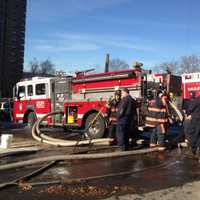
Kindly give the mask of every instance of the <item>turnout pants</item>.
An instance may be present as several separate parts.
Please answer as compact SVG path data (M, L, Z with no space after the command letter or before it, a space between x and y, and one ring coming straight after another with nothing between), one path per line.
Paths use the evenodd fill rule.
M161 125L159 123L153 130L152 134L151 135L150 144L156 145L158 144L160 146L164 146L165 137L165 133L162 133Z
M110 124L109 126L108 133L108 137L111 138L116 138L116 124Z
M191 129L191 121L189 120L184 120L183 125L183 127L182 127L180 132L177 137L176 137L171 141L170 146L171 147L175 146L179 143L184 141L186 139L188 140L190 147L191 145L190 146L191 142L191 133L190 135Z
M122 123L118 123L117 126L117 143L122 149L123 150L128 150L129 146L129 128L128 124Z
M200 119L192 119L191 122L190 140L190 145L193 153L196 153L197 148L199 148L200 146Z
M129 142L129 138L132 138L132 145L134 145L134 140L136 136L137 130L136 126L134 122L129 119L132 117L125 117L117 121L117 133L116 135L117 139L117 143L122 149L123 150L128 150L130 145Z
M191 138L190 140L190 135L191 121L189 120L184 120L183 124L184 132L183 130L185 138L186 139L190 142Z

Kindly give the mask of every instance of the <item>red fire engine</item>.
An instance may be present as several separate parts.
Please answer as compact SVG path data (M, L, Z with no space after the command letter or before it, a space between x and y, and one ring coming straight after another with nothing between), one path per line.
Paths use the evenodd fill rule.
M63 109L63 103L66 99L70 99L71 89L71 77L60 78L50 77L35 77L28 80L23 80L17 83L15 90L15 95L13 109L13 119L17 122L27 123L31 125L33 122L39 118L41 118L46 114L50 112L55 110L59 110ZM48 118L46 122L49 124L53 122L53 118Z
M88 135L93 138L99 138L103 136L107 125L104 115L106 111L106 104L112 96L115 90L126 87L130 90L130 94L141 102L147 97L150 91L159 89L161 86L177 94L181 87L181 79L170 74L154 74L137 69L132 69L130 70L126 70L115 72L110 72L95 74L88 74L84 72L76 73L76 76L62 77L41 78L37 77L17 83L16 88L16 96L14 102L14 121L31 124L38 118L42 117L46 114L53 111L58 110L64 111L64 117L56 118L48 117L46 123L48 124L57 123L61 123L66 127L77 127L82 128L87 127L98 113L99 113L98 117L95 122L88 131ZM170 87L174 80L179 80L180 84L175 87Z
M188 74L183 74L182 77L182 89L183 93L182 94L183 100L191 99L190 98L190 92L195 92L195 93L198 97L200 94L200 73L186 73Z

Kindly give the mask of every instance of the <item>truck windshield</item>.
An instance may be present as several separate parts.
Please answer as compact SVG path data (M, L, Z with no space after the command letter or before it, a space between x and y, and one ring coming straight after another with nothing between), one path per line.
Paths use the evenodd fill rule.
M18 91L18 92L17 96L20 97L21 96L25 96L25 86L19 86Z

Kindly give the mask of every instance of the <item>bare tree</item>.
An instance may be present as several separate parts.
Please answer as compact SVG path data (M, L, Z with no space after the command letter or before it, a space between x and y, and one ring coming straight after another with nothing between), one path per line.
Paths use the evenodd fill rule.
M177 74L182 75L180 74L187 73L196 72L200 71L200 59L197 55L193 54L192 55L186 56L182 56L179 60L175 61L168 62L164 62L160 64L155 66L153 69L157 72L164 72L168 71L174 73L172 74Z
M154 66L153 70L157 72L161 72L162 73L167 71L172 73L176 74L178 73L179 63L176 61L173 61L169 62L164 62L155 66Z
M189 56L185 56L181 57L180 65L179 70L179 74L183 73L187 73L196 72L200 71L200 58L196 55L193 54Z
M29 65L29 69L28 72L29 72L31 76L36 76L37 74L37 76L54 75L55 73L55 65L48 59L45 60L40 62L35 58L33 60L29 62L28 67Z
M40 65L40 74L43 75L51 75L55 74L55 65L48 59L46 60L41 62Z
M38 61L35 57L33 60L29 62L28 67L29 65L29 71L33 76L39 73L40 71L40 66Z
M129 66L125 61L118 59L114 59L110 60L109 66L109 70L112 71L117 71L125 69L128 69L129 67Z

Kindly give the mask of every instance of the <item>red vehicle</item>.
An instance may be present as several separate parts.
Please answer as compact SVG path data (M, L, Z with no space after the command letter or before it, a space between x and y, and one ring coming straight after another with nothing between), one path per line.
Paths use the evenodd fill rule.
M35 77L28 80L22 80L16 84L14 101L13 110L13 117L15 122L19 122L27 124L31 126L37 119L41 118L48 113L57 110L63 110L63 103L65 100L70 98L71 89L69 84L71 83L71 77L62 78L50 77ZM54 122L59 119L47 118L46 123L50 124Z
M188 74L183 74L182 77L182 89L183 93L182 94L183 100L191 99L190 98L190 92L195 92L195 93L198 97L200 94L200 73L186 73Z
M25 80L16 84L16 96L14 102L14 117L15 121L31 124L37 119L52 111L59 110L64 110L64 118L47 118L46 122L47 124L56 123L61 123L66 127L77 127L82 128L87 127L98 113L98 117L88 131L88 135L93 138L99 138L103 136L107 125L104 115L106 111L106 104L113 95L115 90L126 87L130 90L130 94L139 101L142 102L147 98L148 94L151 90L155 90L161 87L172 88L169 83L173 76L168 74L155 74L149 73L136 69L129 70L125 70L116 72L109 72L89 75L84 72L77 73L75 77L55 78L34 78L31 80ZM138 120L140 124L143 123Z

